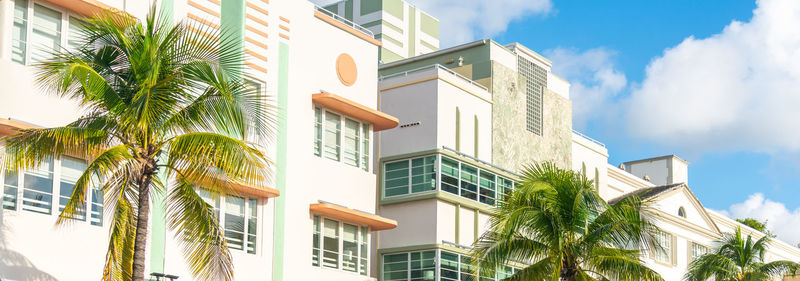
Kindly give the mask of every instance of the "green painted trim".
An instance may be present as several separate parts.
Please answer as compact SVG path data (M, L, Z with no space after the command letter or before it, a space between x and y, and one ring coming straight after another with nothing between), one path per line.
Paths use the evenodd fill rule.
M275 198L275 215L273 245L273 268L272 281L283 281L285 240L286 208L287 185L286 181L287 169L286 165L287 161L288 131L288 119L287 121L289 90L288 86L289 56L289 45L281 41L279 45L277 98L278 108L278 128L276 170L276 188L280 191L281 195Z
M398 160L423 156L433 154L440 154L480 168L489 171L493 173L515 181L519 181L520 177L519 175L513 174L485 164L477 161L476 160L459 155L452 151L441 149L433 149L411 153L395 155L381 158L379 163L382 165L387 162Z
M365 15L376 12L381 10L382 6L382 1L378 0L360 0L360 15Z
M440 50L439 49L439 48L430 43L427 42L421 39L420 42L420 44L434 51Z
M409 33L408 42L408 57L412 57L417 56L415 46L416 48L416 39L415 37L416 27L415 23L416 11L415 7L409 5L409 20L408 35Z
M377 251L378 257L382 261L381 255L408 252L424 251L429 250L434 250L439 249L459 254L466 255L470 254L470 250L460 247L452 245L446 244L436 243L438 244L426 244L407 246L378 249ZM382 267L378 269L381 271Z
M377 39L383 41L384 39L387 40L392 43L401 47L404 46L403 42L402 42L391 37L383 33L379 34L378 34L374 37Z
M460 213L461 205L459 204L455 204L455 213L454 217L455 221L455 241L453 241L457 244L460 244Z
M173 23L174 23L174 17L173 19L174 11L174 0L163 0L161 1L160 10L160 15L162 20L166 22Z
M439 21L429 15L422 12L420 14L420 30L434 38L439 39Z
M494 207L480 202L465 198L459 196L448 192L434 190L436 191L432 191L421 193L414 193L409 195L395 196L388 198L384 198L380 200L381 207L382 206L405 203L406 202L426 200L434 199L463 207L489 212L494 209Z
M402 34L405 31L400 27L396 26L385 20L382 20L382 23L386 26Z
M166 232L166 194L161 192L152 192L151 224L150 229L150 267L147 271L154 272L164 273L165 265ZM166 176L166 171L162 169L158 172L158 176L163 183L168 183Z
M363 27L370 27L378 25L380 25L384 22L381 20L374 20L376 21L368 22L363 24L359 24Z
M344 16L347 20L352 21L353 21L353 1L355 0L347 0L345 3L345 14Z
M476 242L479 238L479 219L478 219L480 212L478 209L475 209L474 212L474 230L473 236Z
M404 9L405 3L401 0L383 0L383 10L387 12L389 14L393 16L402 20L405 18L404 15Z
M478 158L479 156L479 120L477 115L475 115L474 118L474 157Z
M460 146L460 137L461 133L460 122L460 109L457 105L456 109L455 126L455 150L460 151L461 151Z
M406 58L389 50L384 47L381 47L380 52L379 60L383 62L384 63L388 63L404 59Z
M245 0L226 0L221 2L221 12L220 21L221 31L220 42L222 50L232 56L236 56L236 60L244 63L244 48L246 9ZM241 78L244 65L240 64L231 69L227 69L227 72L236 79Z

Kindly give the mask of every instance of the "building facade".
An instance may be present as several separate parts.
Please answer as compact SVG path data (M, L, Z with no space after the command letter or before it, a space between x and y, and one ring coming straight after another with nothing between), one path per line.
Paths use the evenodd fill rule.
M342 17L366 28L375 34L375 38L381 41L384 45L380 48L379 61L387 63L432 52L439 49L439 21L424 11L410 4L404 0L345 0L324 6L324 8L337 16Z

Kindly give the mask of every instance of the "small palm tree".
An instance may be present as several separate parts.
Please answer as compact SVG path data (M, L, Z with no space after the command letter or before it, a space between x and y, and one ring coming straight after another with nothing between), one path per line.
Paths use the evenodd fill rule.
M800 266L797 262L782 260L765 263L764 258L771 239L768 234L759 239L754 241L750 235L744 238L740 227L733 233L727 233L715 243L719 244L712 252L702 255L690 263L688 270L683 279L689 281L704 281L710 279L724 281L767 281L778 280L787 275L794 275Z
M4 139L7 152L4 158L4 168L14 171L35 168L40 162L67 154L90 159L88 167L76 183L72 194L56 224L65 224L85 209L87 187L101 186L105 202L105 214L111 218L109 241L103 280L143 280L151 199L156 195L166 196L168 227L176 233L193 274L200 280L233 280L233 266L224 235L213 210L195 191L196 186L220 194L235 194L235 187L240 184L261 185L269 175L268 161L253 139L268 136L273 111L265 105L265 97L241 80L236 69L242 64L240 54L227 52L219 32L182 22L173 24L161 19L153 7L143 23L126 15L108 13L85 19L76 50L56 50L50 60L37 64L38 82L48 93L78 101L87 115L63 127L23 130Z
M628 197L612 205L605 202L595 190L592 182L579 173L560 169L550 162L526 167L522 174L521 185L507 195L504 201L499 203L490 220L490 228L475 244L473 259L482 273L491 275L497 268L515 261L531 264L504 280L565 280L569 281L584 280L664 280L656 272L645 266L640 258L640 249L652 249L656 246L653 234L656 228L649 220L647 204L635 196Z

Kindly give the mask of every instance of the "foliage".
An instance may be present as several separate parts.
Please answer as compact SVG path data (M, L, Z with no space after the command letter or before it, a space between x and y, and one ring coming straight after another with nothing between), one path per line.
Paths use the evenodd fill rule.
M771 232L767 229L766 225L766 221L763 221L763 222L753 218L739 218L741 219L736 219L736 221L756 230L766 234L771 234Z

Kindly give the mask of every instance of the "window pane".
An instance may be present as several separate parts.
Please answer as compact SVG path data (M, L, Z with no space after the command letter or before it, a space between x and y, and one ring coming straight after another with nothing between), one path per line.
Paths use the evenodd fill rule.
M369 242L368 231L368 227L362 226L360 234L360 256L359 254L360 262L360 268L359 272L363 275L367 275L368 260Z
M370 137L371 133L369 124L362 124L362 159L361 166L365 171L369 171L370 158L369 158L371 146L370 143Z
M461 255L463 256L460 256L461 261L460 264L460 273L461 279L459 280L466 281L470 281L475 280L474 277L474 271L469 257L465 256Z
M215 213L215 215L218 219L220 216L220 199L218 196L214 196L210 191L203 189L197 189L196 191L199 196L208 204L212 207Z
M347 271L357 272L358 255L359 254L358 247L358 228L360 227L348 224L344 224L343 229L343 240L342 263L342 268Z
M410 274L411 280L416 281L421 281L434 280L435 276L435 251L428 251L424 252L411 253L410 268Z
M442 251L440 261L441 265L440 272L441 280L445 280L452 281L459 280L459 275L458 271L459 265L459 258L457 254Z
M503 198L510 193L513 189L513 183L511 180L497 176L497 192L499 193L497 197L500 200L504 200Z
M312 266L319 266L320 250L320 227L321 229L320 222L320 216L314 216L313 226L312 257Z
M61 160L60 191L59 189L59 212L63 211L63 210L71 197L74 190L74 185L87 168L87 163L83 160L67 156L63 156ZM85 208L79 211L75 214L74 219L85 220Z
M360 126L358 122L350 119L345 119L344 147L344 158L343 162L349 165L358 167L360 157L359 153L360 137Z
M326 111L325 136L324 142L325 150L325 157L333 160L340 161L340 139L341 131L340 116Z
M245 201L243 198L232 196L227 196L225 202L225 223L224 221L225 236L227 240L229 248L239 250L244 250L244 231Z
M16 210L17 204L19 183L18 182L18 174L7 171L6 170L4 178L4 189L2 201L3 205L3 209Z
M100 185L96 185L91 188L91 202L90 223L93 225L102 226L103 220L103 193Z
M479 199L477 197L478 169L474 167L466 164L462 164L461 167L461 196L471 199L475 200Z
M491 205L494 205L495 191L496 193L495 184L495 175L491 173L482 170L480 173L480 202Z
M28 0L15 0L14 17L12 32L12 55L11 57L12 61L22 64L26 63L25 55L27 47L28 35L27 36L28 14Z
M322 150L322 109L315 107L315 124L314 122L315 129L314 152L315 156L321 156Z
M436 186L436 156L428 156L430 157L412 159L412 181L411 192L414 193L435 190Z
M61 40L61 13L37 4L34 4L34 10L33 25L31 37L31 58L34 62L46 60L51 56L50 53L59 49Z
M383 255L383 280L387 281L404 280L408 280L408 253L400 253L402 254Z
M248 220L247 225L247 253L254 254L256 253L256 247L257 231L258 225L257 214L258 200L254 199L248 199L248 210L247 214Z
M454 194L458 194L459 184L459 163L452 159L442 156L441 159L442 178L441 189Z
M28 211L46 214L51 214L52 199L53 191L53 160L51 159L40 164L37 168L24 173L23 186L23 203L22 209Z
M672 252L671 247L672 242L671 235L662 231L660 231L655 234L656 242L663 248L662 250L656 249L655 252L655 260L667 263L671 262L671 254Z
M323 244L323 256L322 265L325 267L334 268L338 268L339 258L339 226L338 222L330 219L324 219Z
M408 193L409 179L409 160L402 160L404 161L393 162L385 164L384 174L385 197L406 194Z
M78 19L73 17L69 17L69 25L67 37L67 48L71 51L77 51L80 46L81 42L81 38L79 37L83 34L78 30L83 27L81 21Z

